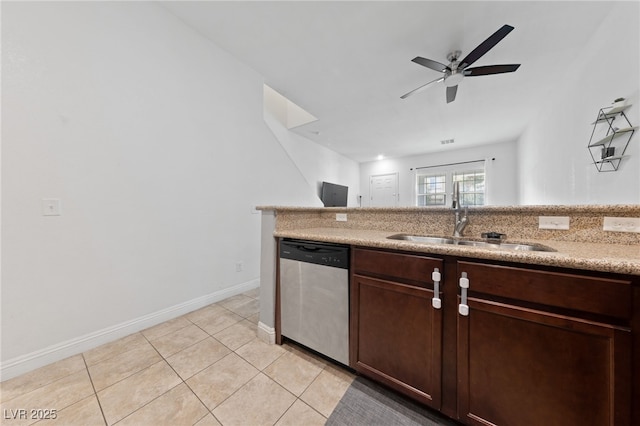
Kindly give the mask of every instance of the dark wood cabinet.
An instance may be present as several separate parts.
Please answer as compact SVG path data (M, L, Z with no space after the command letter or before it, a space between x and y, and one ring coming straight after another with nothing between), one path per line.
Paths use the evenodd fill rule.
M434 308L432 300L434 296L432 276L433 272L442 268L442 260L417 256L385 253L355 248L352 252L351 303L351 366L364 375L379 381L432 407L439 408L441 398L442 310Z
M623 325L631 318L631 281L467 262L458 262L458 271L467 275L469 281L468 316L458 314L458 340L457 349L458 371L458 411L460 420L467 424L480 425L629 425L631 412L631 329Z
M590 322L478 299L470 299L470 316L460 318L458 342L459 412L462 422L477 425L629 425L629 362L630 336L629 331L609 325Z
M358 371L469 425L605 425L626 426L639 420L632 401L638 397L637 368L639 313L637 303L640 299L637 277L451 257L434 258L430 256L353 247L351 269L351 366ZM440 286L441 310L432 307L434 267L443 274ZM464 272L469 282L466 316L458 312L461 296L459 280Z

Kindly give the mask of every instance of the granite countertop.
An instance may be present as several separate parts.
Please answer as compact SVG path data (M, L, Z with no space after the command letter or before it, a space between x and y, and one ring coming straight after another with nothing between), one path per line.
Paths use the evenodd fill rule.
M469 211L494 212L534 212L542 214L548 213L557 214L581 212L597 212L609 214L620 212L630 212L636 214L640 213L640 205L636 204L615 204L611 205L516 205L494 206L475 206L469 207ZM451 212L450 207L419 207L415 206L397 207L314 207L265 205L261 206L255 206L256 210L265 211L296 212L425 212L429 211L434 212Z
M273 235L280 237L339 243L360 246L382 248L483 259L517 262L529 264L552 266L635 275L640 275L640 245L573 242L548 240L529 240L525 241L507 240L507 242L517 242L535 243L547 246L556 250L555 252L517 251L467 246L424 244L407 241L386 239L397 232L331 228L306 228L301 229L277 230Z

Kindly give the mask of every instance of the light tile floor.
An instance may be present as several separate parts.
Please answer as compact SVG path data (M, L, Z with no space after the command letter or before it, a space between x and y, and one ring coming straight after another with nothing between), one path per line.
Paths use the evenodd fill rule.
M199 425L245 425L323 425L354 378L353 374L317 356L292 345L269 345L256 338L258 315L257 289L230 298L126 337L9 380L0 384L0 423L7 426L33 424L44 425ZM47 410L55 410L55 420L30 419L32 414L44 416Z

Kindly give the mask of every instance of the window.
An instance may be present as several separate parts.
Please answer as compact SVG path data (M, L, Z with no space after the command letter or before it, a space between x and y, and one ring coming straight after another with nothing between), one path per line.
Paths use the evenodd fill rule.
M484 205L485 185L485 174L484 170L470 170L472 171L457 172L453 172L452 177L452 182L460 182L460 204L464 206Z
M485 173L484 168L465 169L461 169L459 165L449 165L424 168L423 170L417 170L416 175L416 206L446 206L450 205L454 182L460 182L460 202L462 206L466 206L485 205Z
M445 205L446 199L446 193L445 189L446 185L446 174L439 174L435 175L417 175L417 206L424 206Z

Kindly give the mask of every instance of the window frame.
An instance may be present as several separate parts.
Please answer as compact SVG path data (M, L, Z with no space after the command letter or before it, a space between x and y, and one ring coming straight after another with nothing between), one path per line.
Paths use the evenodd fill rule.
M460 182L460 202L461 206L484 206L486 198L486 172L483 167L482 169L472 169L453 171L451 174L451 183ZM473 197L474 202L472 204L466 201ZM483 175L481 180L479 183L477 178L479 175ZM478 190L478 185L482 185L482 191ZM480 203L477 202L478 198L481 198L482 202Z
M424 207L445 206L447 202L447 196L446 185L447 177L446 173L431 173L427 174L416 174L416 197L415 201L417 206ZM442 196L442 202L436 203L426 203L430 199L436 199ZM424 197L424 204L420 204L420 198ZM439 192L439 186L442 186L442 190ZM419 189L424 186L424 192ZM428 182L429 179L435 179L434 181ZM421 182L421 177L425 180ZM431 191L430 192L430 188L435 190Z
M450 195L453 191L453 182L457 180L464 182L466 177L467 184L461 183L460 188L460 194L461 206L482 206L487 205L487 174L484 162L478 165L466 164L461 164L437 166L415 170L414 205L428 208L448 206L451 202ZM427 192L421 192L420 184L426 184L420 180L429 177L435 177L438 176L445 176L444 188L444 193L436 192L430 195L440 195L444 194L444 203L438 204L420 204L420 197L425 197L431 194ZM477 182L477 177L481 175L483 178L481 182ZM473 198L475 203L468 203L468 198ZM470 188L471 181L476 181L472 188ZM481 192L478 188L479 184L482 188ZM482 203L477 203L479 198ZM457 179L460 175L463 179Z

